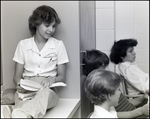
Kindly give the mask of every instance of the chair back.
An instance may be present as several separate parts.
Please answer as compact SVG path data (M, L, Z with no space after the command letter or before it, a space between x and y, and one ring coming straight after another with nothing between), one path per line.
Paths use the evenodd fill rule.
M127 95L128 95L127 85L125 80L124 76L120 75L121 79L122 77L121 88L122 94Z
M145 93L143 92L137 88L133 85L132 84L131 82L127 80L124 76L120 74L120 75L122 79L121 86L121 90L124 95L130 98L131 97L138 97L143 95ZM129 95L128 90L128 88L131 88L139 92L139 94L137 95Z

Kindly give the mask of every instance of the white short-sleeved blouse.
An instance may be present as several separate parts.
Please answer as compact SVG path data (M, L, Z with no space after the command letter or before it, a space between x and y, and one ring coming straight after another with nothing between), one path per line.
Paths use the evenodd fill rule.
M133 63L129 62L123 62L119 64L118 67L119 70L122 75L129 81L130 81L130 83L143 92L147 91L148 89L149 91L149 75L141 70L133 61ZM133 89L134 88L129 87L128 90L128 91L130 95L134 95L139 93L138 91Z
M34 37L30 37L32 38L25 39L20 41L17 46L13 60L18 63L23 64L25 69L23 73L23 77L28 76L52 76L52 77L56 76L57 72L56 71L57 65L63 64L69 62L69 61L66 49L62 41L60 40L58 40L52 37L50 37L43 48L39 53L39 51L36 44L34 40Z

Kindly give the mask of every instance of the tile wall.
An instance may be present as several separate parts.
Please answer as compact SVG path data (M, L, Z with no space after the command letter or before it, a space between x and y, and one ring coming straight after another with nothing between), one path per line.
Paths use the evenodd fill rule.
M115 41L125 38L135 38L138 40L138 44L136 48L137 56L136 61L138 65L144 72L149 73L149 1L96 1L96 49L100 50L104 52L109 55L110 53L110 49L114 42ZM114 64L110 63L109 69L113 70L117 70Z

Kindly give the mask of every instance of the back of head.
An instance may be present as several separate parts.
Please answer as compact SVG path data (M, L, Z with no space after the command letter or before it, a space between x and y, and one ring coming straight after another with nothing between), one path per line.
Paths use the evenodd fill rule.
M121 80L120 76L116 73L113 72L100 69L97 69L93 71L88 75L84 85L85 91L88 97L91 101L92 102L97 105L100 104L101 104L107 100L107 96L109 95L113 95L118 87L119 87Z
M104 53L98 50L93 49L91 50L87 50L83 55L83 59L82 63L84 64L83 67L83 74L86 76L92 71L98 68L106 68L104 67L108 66L109 62L109 60L108 56Z
M50 24L51 23L54 21L57 23L55 24L60 24L61 21L60 20L58 16L56 11L51 7L46 5L41 5L43 6L40 6L34 10L32 14L29 18L28 20L29 22L29 29L31 33L31 35L35 35L36 31L36 27L41 24L42 24L42 22Z
M133 47L137 45L138 44L137 40L133 39L122 39L118 41L114 43L114 44L111 49L110 58L111 62L112 62L116 64L120 63L121 61L122 63L122 57L123 59L126 55L127 50L129 47Z

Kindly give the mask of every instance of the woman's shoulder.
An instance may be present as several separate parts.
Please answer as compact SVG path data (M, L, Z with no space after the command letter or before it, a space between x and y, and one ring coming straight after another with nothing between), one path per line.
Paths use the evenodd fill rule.
M62 40L59 40L53 37L52 37L48 40L50 40L50 43L54 43L55 47L59 47L57 48L64 46L64 44Z
M122 62L118 64L118 68L123 71L124 70L125 70L131 66L131 63L129 62Z
M31 49L32 48L32 44L33 40L32 42L33 38L32 36L31 38L27 38L19 41L18 45L17 46L17 47L23 49L21 50Z
M122 62L117 65L120 67L129 67L131 64L131 62Z
M52 37L48 40L53 40L55 44L56 43L60 43L64 41L57 39L53 37Z
M31 43L33 38L33 37L29 38L28 38L20 40L20 44L22 44L26 45Z
M120 63L118 66L121 70L132 69L138 68L136 67L138 66L134 63L130 62L122 62L124 63Z

